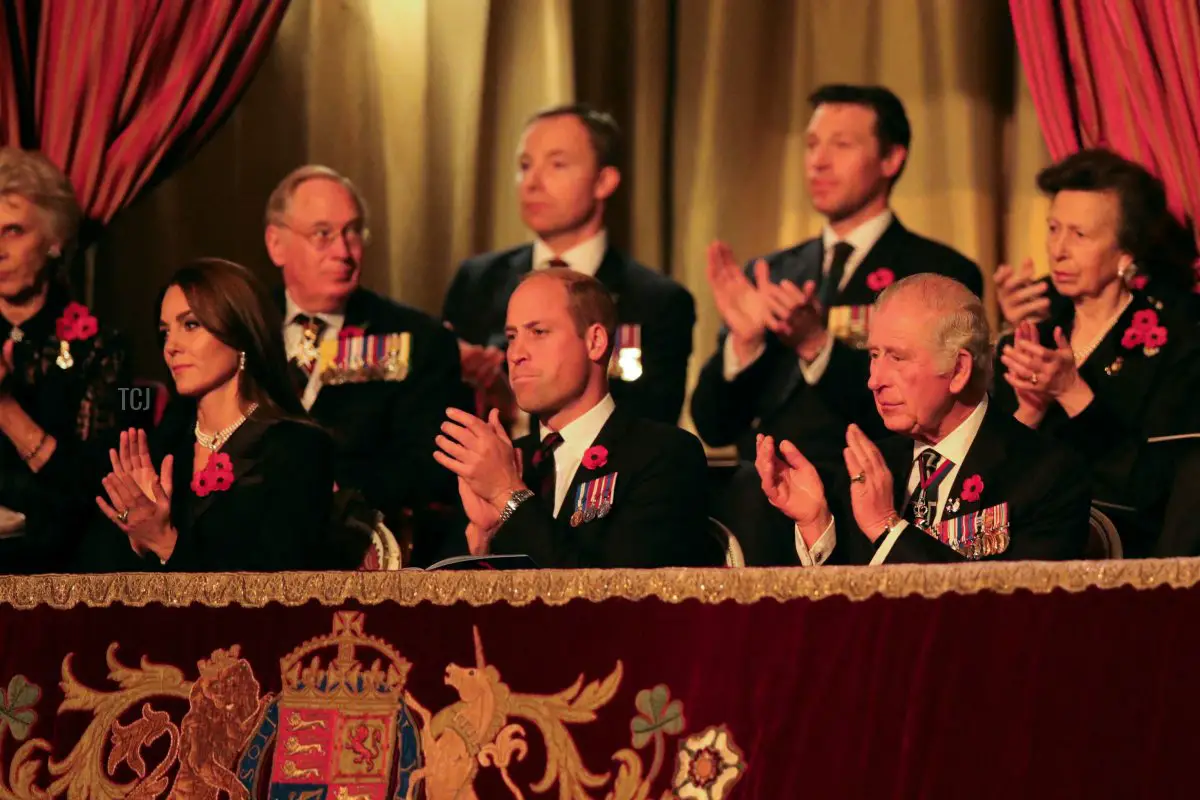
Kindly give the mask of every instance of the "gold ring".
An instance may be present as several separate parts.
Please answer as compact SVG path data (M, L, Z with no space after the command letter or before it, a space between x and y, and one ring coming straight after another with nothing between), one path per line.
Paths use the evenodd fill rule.
M852 483L865 483L865 472L860 472L854 476L850 479Z
M129 514L129 510L125 509L119 514L118 514L117 518L119 522L124 523L127 521Z

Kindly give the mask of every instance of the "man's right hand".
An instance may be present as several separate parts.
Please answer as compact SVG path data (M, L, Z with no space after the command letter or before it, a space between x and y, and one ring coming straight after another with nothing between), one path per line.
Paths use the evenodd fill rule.
M781 442L777 455L773 437L759 434L757 438L755 467L760 477L763 491L770 503L794 521L809 547L814 546L832 520L822 482L815 468L790 441Z
M1004 319L1014 327L1026 320L1036 322L1049 318L1050 301L1046 294L1048 287L1047 281L1033 279L1034 265L1032 259L1027 258L1017 271L1006 265L1001 265L996 271L994 275L998 303Z
M735 351L740 361L749 360L762 344L770 315L765 302L757 288L751 283L734 257L731 249L723 242L715 241L708 246L706 274L717 307L733 339ZM759 260L755 266L756 279L760 284L769 283L769 271L765 261Z

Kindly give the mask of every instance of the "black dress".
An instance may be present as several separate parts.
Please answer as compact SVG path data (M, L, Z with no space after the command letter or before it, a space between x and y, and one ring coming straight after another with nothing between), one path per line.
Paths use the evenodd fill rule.
M251 417L237 429L216 455L226 455L233 475L226 480L197 485L193 473L195 405L180 400L151 435L151 453L157 466L168 452L174 455L171 517L179 538L171 556L164 564L152 552L140 557L132 550L127 536L102 515L96 514L74 565L78 572L124 572L147 571L176 572L304 570L347 566L341 563L330 563L330 522L334 483L332 438L318 426L301 422Z
M1134 290L1132 302L1078 370L1095 395L1093 402L1073 419L1057 404L1051 405L1038 429L1068 445L1089 460L1094 475L1093 503L1116 523L1126 557L1148 556L1161 527L1161 516L1148 509L1136 466L1150 438L1175 434L1189 427L1190 408L1200 383L1200 342L1188 307L1173 299L1160 299L1159 295ZM1038 325L1042 346L1054 347L1053 330L1058 325L1069 336L1075 318L1072 305L1057 305L1050 319ZM1011 414L1018 408L1015 393L1003 377L1005 369L997 354L994 396L999 408ZM1000 342L1000 347L1011 343L1011 335Z
M13 368L3 386L32 420L57 441L53 454L37 473L32 472L9 438L0 436L0 505L26 515L24 535L0 540L0 572L13 573L51 571L60 567L73 545L81 513L85 513L91 498L79 480L80 470L93 448L102 452L128 418L121 410L121 389L132 385L123 341L112 332L100 330L94 317L80 304L72 303L65 289L54 285L42 310L17 327L0 316L0 342L13 341Z

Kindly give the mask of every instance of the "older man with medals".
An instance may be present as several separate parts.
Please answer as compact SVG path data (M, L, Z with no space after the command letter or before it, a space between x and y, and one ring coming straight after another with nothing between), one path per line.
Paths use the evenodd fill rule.
M822 476L791 442L758 437L756 465L767 500L791 520L796 551L802 565L949 562L994 558L1010 560L1056 560L1082 557L1088 535L1090 478L1086 464L1077 456L990 406L987 394L992 364L987 323L979 299L962 285L941 275L923 274L905 278L883 292L875 305L868 341L871 365L868 385L885 426L896 435L876 445L854 424L847 429L843 476ZM832 499L824 487L830 483L839 487Z
M265 242L272 261L280 268L283 286L277 297L284 316L284 336L290 371L302 404L317 421L336 435L335 477L340 488L360 490L369 505L383 513L388 525L404 539L412 530L412 562L424 565L461 550L458 520L447 519L441 508L453 506L455 485L430 459L429 448L446 405L470 406L470 394L461 379L455 336L430 316L361 287L362 262L369 239L367 208L353 182L328 167L308 164L285 176L267 203Z
M468 518L467 538L472 554L524 554L541 567L641 568L718 565L723 559L720 549L706 532L705 494L707 465L702 446L695 436L672 425L637 417L617 405L608 387L618 318L611 295L597 279L568 270L532 272L521 281L508 304L506 326L508 371L518 405L539 420L540 433L510 442L496 410L485 421L454 409L449 410L433 457L458 477L459 490Z

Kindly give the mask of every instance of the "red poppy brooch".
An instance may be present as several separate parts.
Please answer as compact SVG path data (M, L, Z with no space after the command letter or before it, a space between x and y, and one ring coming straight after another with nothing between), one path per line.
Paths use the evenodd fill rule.
M226 491L233 484L234 476L231 459L227 453L217 453L212 456L201 471L193 475L191 486L193 492L198 496L203 497L213 492Z
M1124 331L1121 342L1122 346L1126 349L1132 350L1140 347L1148 358L1155 356L1166 343L1168 339L1167 329L1159 323L1157 312L1152 309L1145 309L1135 313L1130 327Z
M607 464L608 452L605 447L597 445L592 445L584 454L582 461L583 466L588 469L593 470L601 468Z
M966 502L977 502L980 498L982 492L984 488L984 482L979 474L974 474L967 478L963 484L961 494L961 499Z
M881 292L889 286L895 281L895 276L893 271L887 268L879 268L870 273L867 277L866 282L869 289L875 292Z
M56 322L56 336L59 340L59 354L55 363L62 369L68 369L75 364L70 349L69 342L85 340L95 336L98 331L98 324L96 318L91 315L87 307L77 302L67 303L62 315Z

